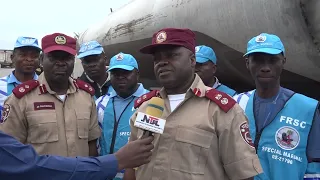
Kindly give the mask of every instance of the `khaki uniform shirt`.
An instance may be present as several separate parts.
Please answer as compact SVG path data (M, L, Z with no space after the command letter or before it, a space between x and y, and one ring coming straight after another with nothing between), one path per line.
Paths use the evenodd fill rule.
M185 100L172 112L170 112L170 104L163 88L160 92L160 96L164 99L165 103L164 111L161 118L166 120L165 129L162 135L156 134L153 142L155 146L152 157L151 162L143 166L139 167L136 171L136 176L137 180L227 180L232 179L237 180L252 177L262 172L261 166L251 141L245 138L243 131L249 132L248 129L239 126L246 125L247 119L243 111L237 103L226 113L214 102L205 96L207 90L212 89L205 86L197 75L190 89L186 94ZM133 141L142 136L143 131L133 126L134 122L138 112L145 112L148 103L144 102L130 120L131 126L131 135L130 140ZM225 100L226 94L219 94L215 97L223 100L222 105L229 102ZM229 97L230 102L233 100Z
M93 97L87 92L78 88L70 77L70 85L64 101L60 99L58 95L51 90L43 74L39 76L39 85L19 99L13 93L5 102L6 111L4 121L0 126L0 130L14 137L23 143L32 145L39 154L47 154L65 156L89 156L89 149L88 142L96 139L100 137L101 133L100 127L98 125L96 107ZM27 84L23 84L19 89L19 92L24 93L26 89L32 87Z

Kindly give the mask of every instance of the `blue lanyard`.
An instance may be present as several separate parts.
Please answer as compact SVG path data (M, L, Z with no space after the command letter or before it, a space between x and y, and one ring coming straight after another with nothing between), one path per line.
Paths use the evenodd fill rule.
M110 153L111 155L114 151L115 142L116 138L116 135L119 123L122 116L126 110L132 102L133 101L135 97L133 96L132 98L121 113L118 119L116 117L116 113L115 109L114 100L115 97L112 98L113 111L114 119L114 125L112 137L110 148L109 154Z

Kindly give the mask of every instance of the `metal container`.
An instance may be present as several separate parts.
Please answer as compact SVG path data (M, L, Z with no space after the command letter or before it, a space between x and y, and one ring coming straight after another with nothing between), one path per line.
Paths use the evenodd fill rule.
M152 56L140 54L138 50L151 42L152 34L160 29L167 27L190 28L196 33L197 43L211 46L216 52L218 59L218 76L221 81L239 91L249 90L255 87L251 77L246 68L243 56L249 39L263 32L277 34L282 40L286 48L287 62L281 80L282 85L293 90L320 99L320 60L319 50L320 30L319 26L320 22L320 5L319 0L279 0L275 1L257 0L146 0L134 0L125 6L107 16L104 21L89 28L80 36L79 41L81 43L91 40L97 40L102 44L109 58L120 52L129 53L136 57L139 63L140 71L140 76L147 87L158 86L154 76Z

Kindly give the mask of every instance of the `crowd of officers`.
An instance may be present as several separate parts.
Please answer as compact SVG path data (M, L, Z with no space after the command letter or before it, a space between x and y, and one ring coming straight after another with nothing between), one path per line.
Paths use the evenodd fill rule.
M188 29L166 28L154 33L151 44L142 48L139 52L153 55L155 77L164 88L150 91L139 82L139 67L137 61L132 55L120 52L108 60L102 46L96 41L90 41L81 45L80 50L76 52L76 40L60 32L44 36L40 47L36 38L28 37L18 37L11 58L15 65L14 72L0 79L0 105L1 110L0 130L24 144L30 144L38 154L68 157L107 157L111 154L118 153L115 158L116 173L102 174L94 176L78 176L79 180L86 178L123 180L149 180L153 179L164 180L202 180L246 179L279 180L285 179L296 180L319 177L320 171L320 144L316 141L320 134L320 122L318 101L280 86L280 78L286 59L285 49L279 37L272 34L262 33L254 37L248 42L245 63L255 82L256 89L248 92L240 93L221 83L215 75L217 67L217 58L213 48L203 45L196 46L194 33ZM136 128L134 124L138 112L145 112L149 100L153 97L160 97L166 102L161 118L166 120L164 133L142 138L143 130ZM65 160L51 162L51 166L44 163L40 164L56 171L45 174L57 177L73 167ZM79 78L72 77L76 54L81 61L84 72ZM82 169L73 169L74 177L79 171L90 173L102 171L93 167L82 167ZM19 149L26 147L21 145L16 151L16 159L23 158L27 154ZM125 161L136 161L136 164L125 164ZM25 172L16 165L17 173ZM111 166L103 171L113 170ZM45 175L40 171L35 173Z

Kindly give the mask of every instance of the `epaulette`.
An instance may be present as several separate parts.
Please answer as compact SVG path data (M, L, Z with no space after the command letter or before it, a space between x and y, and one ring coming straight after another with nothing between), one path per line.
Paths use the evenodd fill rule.
M79 89L81 89L87 92L92 96L95 95L95 91L93 87L89 84L79 79L75 79L77 80L74 80L74 85Z
M26 82L15 87L12 92L13 92L14 95L19 99L21 98L28 93L39 86L39 81L35 80L30 80Z
M144 102L151 99L153 97L160 96L159 94L159 90L154 90L152 91L151 91L143 95L139 98L136 100L135 100L134 104L134 108L136 109Z
M207 90L205 95L206 97L214 102L226 113L236 104L236 101L230 96L225 93L222 92L215 89L209 89L211 90Z

